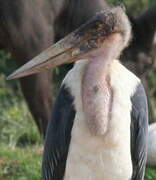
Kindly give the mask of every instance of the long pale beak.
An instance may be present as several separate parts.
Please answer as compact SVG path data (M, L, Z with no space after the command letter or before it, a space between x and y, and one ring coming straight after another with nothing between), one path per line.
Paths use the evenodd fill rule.
M81 43L81 38L75 36L73 32L72 34L69 35L62 40L58 42L44 51L40 54L24 65L7 77L8 80L22 77L36 73L37 73L43 70L47 70L49 69L60 65L74 62L75 58L80 54L79 52L79 48L75 47L80 43Z
M18 69L10 75L7 78L7 80L18 78L30 75L36 73L37 73L43 70L47 70L63 64L67 64L72 63L79 59L80 59L81 55L82 54L90 50L91 49L96 48L98 47L94 44L97 42L91 42L89 45L89 41L92 41L94 33L94 36L97 35L97 26L101 24L100 20L99 15L95 16L86 23L76 30L70 34L66 36L66 37L50 47L37 56L27 63Z
M92 18L79 28L55 44L27 63L20 68L18 69L7 78L8 80L22 77L36 73L37 73L43 70L47 70L54 67L64 64L72 63L78 60L82 59L82 55L85 54L90 51L98 48L102 46L104 41L107 37L108 36L117 31L119 31L119 27L118 26L116 27L117 22L116 19L116 12L114 13L105 13L103 12L98 14Z

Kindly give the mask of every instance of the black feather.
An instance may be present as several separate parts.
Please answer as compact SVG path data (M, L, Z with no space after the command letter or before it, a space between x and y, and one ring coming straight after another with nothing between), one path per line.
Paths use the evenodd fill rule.
M52 119L49 124L46 136L44 154L42 168L42 179L45 180L63 180L68 152L71 136L71 132L75 115L75 110L73 104L74 99L70 93L69 89L68 89L63 85L60 90L59 94L56 100L56 101L52 115Z
M133 169L132 180L143 180L147 156L147 144L148 124L148 109L146 95L143 87L142 84L139 84L137 88L135 93L131 99L132 103L131 120L131 150Z

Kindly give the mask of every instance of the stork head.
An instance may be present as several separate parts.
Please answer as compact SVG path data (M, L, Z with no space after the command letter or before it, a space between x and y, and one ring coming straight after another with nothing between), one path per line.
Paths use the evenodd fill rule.
M114 58L120 55L121 51L127 46L130 38L131 27L127 17L123 9L119 7L110 9L104 10L98 13L79 28L55 44L27 63L10 75L8 79L18 78L36 73L37 73L43 70L48 69L64 64L72 63L76 61L81 59L93 57L105 52L109 52L110 46L114 43L116 49L113 53Z

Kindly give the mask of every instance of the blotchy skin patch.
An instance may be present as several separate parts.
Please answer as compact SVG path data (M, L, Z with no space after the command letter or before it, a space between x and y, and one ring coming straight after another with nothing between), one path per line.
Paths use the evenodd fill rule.
M95 59L90 62L86 67L86 69L85 73L83 77L82 88L82 99L83 109L85 116L86 121L92 133L96 135L104 135L108 129L108 125L109 121L111 118L112 100L113 96L111 88L109 82L109 78L107 74L107 70L106 63L103 58L103 57L98 58L100 59Z

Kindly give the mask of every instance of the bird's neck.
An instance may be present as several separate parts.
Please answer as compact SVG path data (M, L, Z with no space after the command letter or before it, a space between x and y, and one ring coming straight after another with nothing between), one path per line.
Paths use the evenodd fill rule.
M82 82L82 103L86 121L91 131L92 132L97 135L104 135L107 130L108 126L108 122L111 117L110 118L110 114L112 103L112 91L110 83L109 71L109 67L111 63L112 62L111 57L107 57L107 61L105 61L105 58L101 56L101 57L94 59L91 60L86 66L86 67Z
M109 68L113 61L115 59L118 57L121 51L124 47L123 46L123 42L122 38L120 34L114 34L107 38L107 39L102 47L88 53L87 55L85 56L90 58L90 60L85 69L82 82L82 101L85 118L92 132L99 135L104 135L106 132L108 128L108 124L110 119L111 119L111 113L113 97L113 92L111 86L111 81L110 77Z

